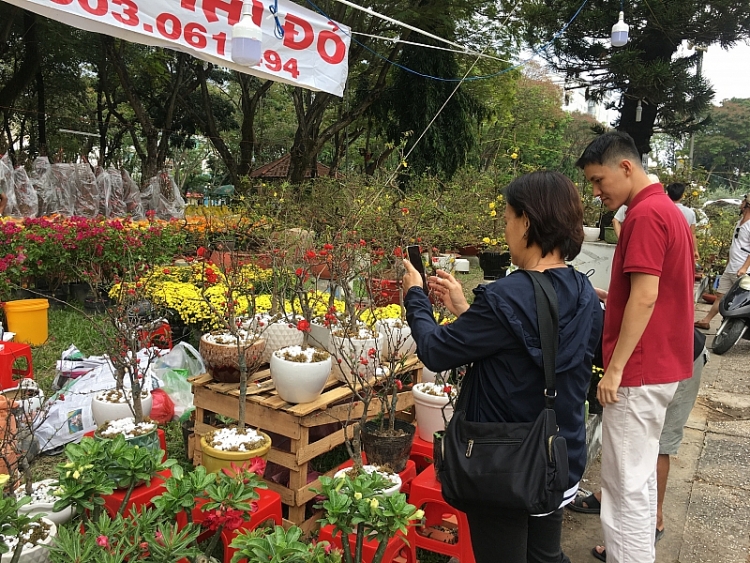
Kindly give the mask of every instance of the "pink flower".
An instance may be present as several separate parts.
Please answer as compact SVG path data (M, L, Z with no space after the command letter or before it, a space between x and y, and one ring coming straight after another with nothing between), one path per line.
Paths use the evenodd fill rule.
M101 536L98 536L96 541L99 546L107 548L109 547L109 544L108 537L104 535L99 535Z

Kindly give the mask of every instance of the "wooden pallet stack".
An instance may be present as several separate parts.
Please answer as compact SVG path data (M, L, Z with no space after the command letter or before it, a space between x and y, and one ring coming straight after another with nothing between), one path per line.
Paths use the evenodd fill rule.
M288 486L266 480L268 487L281 495L282 501L289 509L288 520L308 531L316 526L317 515L305 520L306 504L316 496L310 488L320 488L319 479L308 484L308 465L314 458L331 450L345 441L344 423L358 419L364 410L361 403L351 403L352 391L331 374L320 397L312 403L288 404L278 396L267 368L249 378L247 393L245 421L247 425L288 438L289 449L282 449L273 444L267 460L290 470ZM210 375L206 374L191 378L194 393L195 421L194 435L189 453L196 465L201 463L200 437L216 427L216 414L238 420L239 385L214 382ZM422 366L416 357L406 362L401 371L410 373L412 383L421 381ZM338 429L316 441L310 442L310 429L336 422ZM411 390L399 392L397 410L403 411L414 406ZM370 405L372 417L376 416L381 405L375 398Z

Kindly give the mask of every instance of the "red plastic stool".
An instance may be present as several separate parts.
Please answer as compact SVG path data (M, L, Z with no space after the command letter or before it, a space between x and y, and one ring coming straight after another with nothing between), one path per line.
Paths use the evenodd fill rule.
M397 535L389 539L388 543L380 563L391 563L397 558L403 559L408 563L417 563L415 550L409 547L403 534L397 532ZM342 550L342 543L341 532L333 537L334 527L331 525L321 526L318 538L319 541L327 541L338 548ZM374 540L368 538L363 542L362 557L363 562L370 563L373 559L379 544ZM350 549L354 550L356 547L356 534L349 534Z
M159 438L160 447L164 454L162 461L166 461L167 457L166 441L165 434L164 430L160 428L157 428L157 434ZM95 431L89 431L84 434L85 437L93 438Z
M419 474L429 466L433 464L433 443L428 442L420 438L418 432L415 432L415 435L411 450L410 457L415 463Z
M409 493L410 483L417 475L417 471L415 463L411 460L408 460L405 469L398 474L401 479L402 485L400 489L400 492L407 494ZM353 466L353 460L348 460L339 466L338 470L349 468ZM366 463L366 458L363 451L363 462Z
M271 519L275 525L282 525L282 506L280 494L268 489L256 489L260 498L253 502L258 509L252 513L250 520L245 522L236 530L223 530L222 535L222 542L224 546L224 561L230 561L237 550L230 547L232 540L241 532L254 530L264 523ZM196 501L196 505L192 513L192 519L194 523L199 524L205 520L205 514L202 510L205 500ZM178 526L182 529L186 524L186 516L180 512L177 517ZM209 529L200 534L197 540L201 541L214 533Z
M0 389L7 389L18 387L18 379L29 378L33 379L33 368L31 352L31 348L28 344L9 342L1 342L2 350L0 350ZM25 359L26 366L24 368L21 361L17 367L15 362Z
M151 479L150 485L144 484L133 489L131 496L122 514L128 514L132 506L136 506L139 512L143 507L148 507L152 506L151 500L155 497L161 495L165 488L164 484L167 479L171 477L171 470L167 469L159 472ZM128 489L117 489L111 495L103 496L105 509L113 519L120 509Z
M435 477L434 466L429 466L412 481L409 502L419 509L424 506L425 514L424 528L443 524L446 515L450 515L451 520L455 519L458 534L456 543L449 543L433 537L429 537L420 533L422 526L416 526L411 529L408 538L414 557L416 557L416 548L457 557L461 563L475 563L472 547L468 522L465 514L447 504L443 498L440 484Z

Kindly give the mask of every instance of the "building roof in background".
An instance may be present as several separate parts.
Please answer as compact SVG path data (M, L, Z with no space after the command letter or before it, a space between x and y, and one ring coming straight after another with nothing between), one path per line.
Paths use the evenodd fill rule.
M250 173L250 178L275 179L287 179L291 160L291 156L287 154L277 160L266 164L257 168ZM316 167L317 176L327 176L329 173L329 167L317 162ZM304 176L309 179L312 176L309 169Z

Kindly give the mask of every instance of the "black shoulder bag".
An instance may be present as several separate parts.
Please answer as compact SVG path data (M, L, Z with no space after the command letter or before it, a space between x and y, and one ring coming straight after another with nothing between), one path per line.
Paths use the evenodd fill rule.
M441 447L436 449L436 468L442 487L442 495L450 505L462 511L484 511L502 509L523 510L531 514L545 514L558 509L568 486L568 459L565 438L559 435L554 408L555 396L555 360L558 343L558 298L551 283L542 272L526 271L534 285L545 378L545 407L533 423L484 423L466 421L465 410L475 375L467 374L453 416L444 434Z

